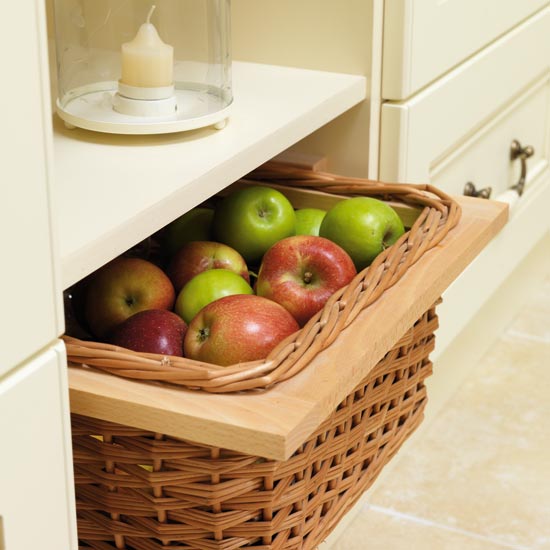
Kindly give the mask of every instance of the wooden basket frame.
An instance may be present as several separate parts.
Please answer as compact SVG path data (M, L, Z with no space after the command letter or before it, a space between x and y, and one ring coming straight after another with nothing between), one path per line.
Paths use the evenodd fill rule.
M344 197L367 196L422 209L412 226L396 243L379 254L372 264L363 270L347 285L332 295L322 310L312 317L305 326L279 344L266 359L222 367L185 358L135 352L109 344L79 340L68 336L64 336L69 362L73 366L92 367L120 376L133 379L163 382L216 393L225 393L256 389L263 389L290 378L303 370L316 355L331 344L345 328L349 326L360 312L372 304L389 288L398 282L410 268L427 252L438 245L460 219L461 208L449 195L430 185L420 184L388 184L365 179L344 177L271 162L251 173L247 178L246 183L260 182L269 185L283 185L290 190L300 189L318 191Z

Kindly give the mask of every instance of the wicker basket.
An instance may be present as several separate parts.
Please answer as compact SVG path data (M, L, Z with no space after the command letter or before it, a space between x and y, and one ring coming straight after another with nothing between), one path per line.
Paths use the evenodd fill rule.
M104 343L86 341L65 337L69 362L74 366L94 367L116 375L139 380L166 382L194 389L222 393L265 388L292 377L305 368L314 357L333 342L345 328L351 324L360 312L372 304L389 288L399 281L404 275L425 253L439 244L460 218L460 207L451 197L428 185L387 184L354 178L347 178L273 163L269 163L248 176L255 182L260 181L270 185L285 184L283 190L297 208L306 206L326 208L348 196L371 196L393 202L412 227L396 243L378 255L372 264L357 275L350 284L333 294L323 309L311 318L305 326L282 342L263 360L222 367L182 358L135 352Z
M73 415L73 443L79 539L82 549L107 550L233 550L244 547L259 550L314 550L374 479L422 419L426 398L424 380L433 370L428 357L433 348L437 319L433 307L416 322L298 450L287 461L276 461L186 441L164 434ZM71 365L97 368L117 375L140 380L151 380L212 392L263 390L300 372L387 289L397 283L424 253L437 246L460 218L460 207L448 196L429 186L389 185L268 164L252 174L251 179L271 185L285 185L286 194L297 208L308 206L325 208L347 196L375 196L395 203L411 228L400 240L377 257L371 266L359 273L349 285L334 294L324 308L301 329L282 343L264 360L221 368L189 360L133 352L104 344L65 338ZM352 326L342 337L350 338Z
M426 312L288 461L274 461L192 443L161 434L73 415L73 445L80 548L142 550L232 550L240 548L259 550L310 550L316 548L377 475L421 421L426 400L424 380L433 371L428 356L433 348L437 318L433 308Z

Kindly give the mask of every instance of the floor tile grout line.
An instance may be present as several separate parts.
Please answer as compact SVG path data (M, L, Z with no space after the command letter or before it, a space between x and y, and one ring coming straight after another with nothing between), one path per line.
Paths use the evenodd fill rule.
M370 510L412 522L417 524L440 529L448 531L489 543L514 550L532 550L528 547L514 545L469 531L439 523L409 514L400 512L399 511L367 503L363 509L367 511Z
M534 335L513 329L509 329L501 335L504 337L510 336L517 339L521 339L534 342L546 344L550 344L550 339L543 336Z

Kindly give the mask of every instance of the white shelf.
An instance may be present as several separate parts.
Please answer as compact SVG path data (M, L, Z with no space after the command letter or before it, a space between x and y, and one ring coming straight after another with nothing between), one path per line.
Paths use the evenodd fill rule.
M230 122L224 130L206 129L184 133L155 136L121 136L95 133L77 129L68 131L57 118L54 127L56 197L63 287L68 287L141 240L358 103L366 98L366 79L361 76L313 71L284 67L235 62L233 66L234 103Z

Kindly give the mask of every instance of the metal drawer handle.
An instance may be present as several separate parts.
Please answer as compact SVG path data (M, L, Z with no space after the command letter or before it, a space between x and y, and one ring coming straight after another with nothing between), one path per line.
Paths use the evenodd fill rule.
M492 192L492 188L488 187L477 190L475 186L472 182L466 182L463 193L466 196L476 197L486 199L490 198Z
M522 147L518 140L513 140L510 149L510 160L514 162L517 158L521 159L521 173L518 182L510 188L517 192L520 197L523 194L527 172L527 159L534 155L534 148L531 146Z
M510 160L513 161L519 158L521 161L521 173L518 182L509 189L516 191L519 196L523 194L527 172L527 159L534 155L534 148L531 146L522 147L518 140L513 140L510 149ZM491 197L492 188L490 187L483 188L478 190L472 182L466 182L463 193L465 196L469 196L487 199Z

